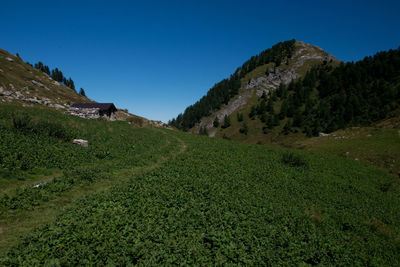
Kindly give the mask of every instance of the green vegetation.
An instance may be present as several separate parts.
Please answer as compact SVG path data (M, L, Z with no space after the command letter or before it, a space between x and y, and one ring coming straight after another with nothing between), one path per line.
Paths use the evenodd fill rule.
M214 122L213 120L213 125L216 129L219 125L219 121L218 117L215 117Z
M224 129L230 127L231 125L231 121L229 116L225 115L224 118L224 122L222 126L220 127Z
M128 265L132 264L155 265L267 265L400 266L400 208L400 187L398 179L362 163L341 157L317 154L305 151L293 151L203 137L167 130L147 128L134 128L127 123L117 122L92 121L66 116L54 111L24 108L23 112L30 114L32 123L49 120L73 130L74 136L89 140L89 148L84 148L42 132L23 131L13 125L12 117L20 109L12 106L0 106L1 143L3 159L16 162L4 187L20 183L17 177L29 177L29 172L55 168L61 170L60 176L37 188L32 188L32 184L2 193L0 221L0 265ZM20 163L23 157L37 158L35 165L23 170ZM32 219L54 210L61 210L41 222ZM68 203L64 208L50 205L63 203L66 198ZM3 173L10 167L2 161ZM19 161L17 153L25 153ZM135 171L137 167L146 167L141 171ZM34 149L28 148L37 141Z
M131 116L127 118L127 121L131 123L140 127L142 127L144 125L144 121L143 118L135 116Z
M82 96L86 97L86 94L83 88L80 88L79 94Z
M314 138L300 139L291 144L292 147L302 149L313 151L325 154L331 154L347 158L351 160L358 160L386 171L398 177L400 170L400 128L386 128L381 125L374 125L374 127L353 127L333 132L329 136ZM390 127L393 127L392 122Z
M9 195L0 195L0 213L13 209L31 209L42 201L47 201L58 195L58 193L67 191L82 182L89 183L103 178L118 169L143 166L152 161L157 160L157 156L153 155L153 150L157 147L163 151L166 137L155 132L144 129L132 130L132 126L122 122L111 123L99 121L88 121L73 117L66 117L55 111L49 111L44 109L26 108L22 113L17 106L4 105L0 107L0 144L3 149L0 152L0 184L6 187L22 181L29 181L29 177L33 176L37 179L41 169L50 170L55 169L62 170L62 176L37 189L30 187L17 189ZM71 139L80 137L89 141L89 147L85 148L72 144ZM148 140L149 136L153 136L154 140ZM49 174L45 170L44 175Z
M302 159L303 158L298 155L296 155L292 152L287 152L283 154L282 158L282 162L287 165L293 167L307 167L308 165L306 161Z

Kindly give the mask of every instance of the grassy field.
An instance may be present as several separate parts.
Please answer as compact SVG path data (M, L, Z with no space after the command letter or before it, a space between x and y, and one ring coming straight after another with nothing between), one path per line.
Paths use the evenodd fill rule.
M88 139L90 148L83 148L49 135L49 131L22 132L13 125L12 114L22 109L9 106L1 106L2 141L7 135L10 141L20 140L17 147L4 140L0 145L16 163L10 171L2 156L2 173L9 173L2 181L2 189L11 188L1 196L0 235L1 265L48 265L52 266L99 265L167 265L176 264L217 265L236 264L245 265L400 266L400 187L398 178L360 162L333 155L255 145L197 136L173 131L150 128L141 129L119 122L88 121L64 116L60 113L34 109L23 110L30 113L36 124L48 117L71 130L71 136ZM18 160L25 157L11 156L24 151L31 160L29 146L34 139L38 144L35 149L52 152L35 154L34 165L26 169ZM41 175L49 182L38 190L32 188ZM28 177L24 181L18 177Z
M354 127L343 130L336 131L328 136L315 138L309 138L294 142L293 146L299 148L325 154L331 154L347 158L351 160L360 161L384 170L396 176L400 173L400 129L396 128L364 127Z

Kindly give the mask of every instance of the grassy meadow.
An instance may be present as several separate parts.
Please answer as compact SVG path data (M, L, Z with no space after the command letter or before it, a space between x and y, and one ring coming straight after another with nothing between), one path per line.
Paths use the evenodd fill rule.
M400 190L398 178L359 161L349 160L345 157L298 150L291 150L203 137L164 129L148 128L135 128L125 122L111 122L86 120L43 109L1 105L0 110L0 177L0 265L36 265L63 266L90 265L245 265L400 266ZM71 138L89 139L89 148L84 148L70 143ZM43 179L47 183L37 188L32 187ZM23 123L26 116L30 122Z

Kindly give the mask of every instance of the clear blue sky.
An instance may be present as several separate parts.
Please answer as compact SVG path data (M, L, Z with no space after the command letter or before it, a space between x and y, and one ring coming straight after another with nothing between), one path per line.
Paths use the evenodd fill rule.
M130 112L150 119L167 121L182 112L189 105L200 99L215 83L228 76L247 59L278 42L294 38L321 47L343 61L354 61L379 51L400 46L400 1L265 1L221 0L117 1L19 1L5 0L0 5L0 20L1 30L0 47L14 54L18 52L23 59L32 63L41 61L53 68L57 67L74 80L77 87L83 87L89 97L99 102L113 102L120 108L128 108Z

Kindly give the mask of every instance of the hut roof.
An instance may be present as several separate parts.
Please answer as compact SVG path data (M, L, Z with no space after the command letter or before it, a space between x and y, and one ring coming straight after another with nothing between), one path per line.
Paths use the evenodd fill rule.
M102 111L109 111L107 110L115 111L117 110L114 104L112 103L75 103L71 105L71 107L78 108L98 108Z

